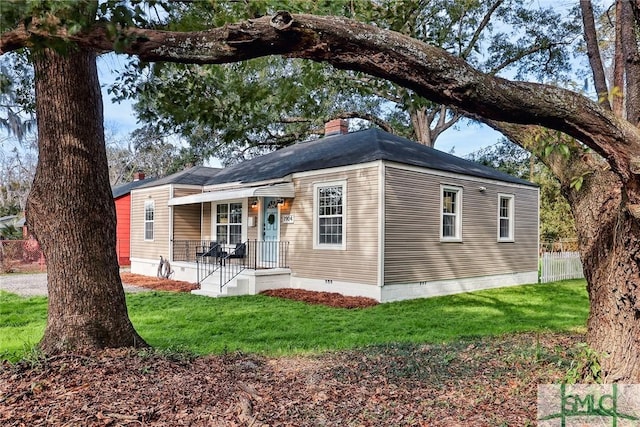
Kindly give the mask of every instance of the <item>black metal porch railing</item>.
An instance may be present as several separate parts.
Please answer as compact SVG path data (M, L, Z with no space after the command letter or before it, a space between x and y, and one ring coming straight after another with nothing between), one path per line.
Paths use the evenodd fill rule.
M226 255L221 258L220 279L220 291L234 278L246 269L260 269L289 268L288 259L289 241L265 241L249 240L249 241L236 245L236 247Z
M173 248L173 261L197 262L198 253L201 255L209 247L211 242L207 240L172 240Z
M203 240L173 240L173 261L193 262L197 263L197 280L198 284L217 271L220 271L220 290L245 269L261 269L288 268L289 241L264 241L250 240L233 247L229 245L218 245L215 241Z

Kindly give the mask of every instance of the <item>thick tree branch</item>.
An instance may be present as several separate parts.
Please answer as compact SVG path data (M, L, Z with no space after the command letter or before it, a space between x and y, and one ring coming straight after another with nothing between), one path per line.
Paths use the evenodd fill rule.
M280 12L272 17L266 17L200 32L172 32L137 29L128 29L125 34L130 43L123 49L125 53L137 55L144 61L167 61L185 63L226 63L273 54L327 62L338 68L357 70L395 82L434 102L453 106L489 119L519 124L531 124L559 130L581 141L608 160L615 172L625 181L631 181L635 176L631 170L630 159L640 153L640 133L636 128L580 94L548 85L525 82L515 82L481 73L462 60L437 47L431 46L406 36L345 18L307 15L291 15L286 12ZM103 51L112 50L114 41L109 38L104 28L96 26L92 30L67 37L81 46ZM31 32L20 30L3 35L0 41L0 53L21 46L27 46L38 33L36 29Z
M552 139L557 139L558 135L553 136L544 128L532 125L519 125L503 122L483 119L477 116L471 116L475 119L483 122L504 135L511 141L538 157L553 173L558 179L563 187L570 188L572 180L579 176L594 170L596 164L590 155L585 155L584 150L576 141L565 136L562 141L548 141ZM543 139L553 144L561 143L567 145L569 149L569 156L564 155L557 149L546 155L540 147Z
M345 119L352 118L363 119L371 122L387 132L391 133L395 133L394 129L389 123L374 115L367 113L355 111L351 111L347 112L342 112L337 114L331 118Z
M391 133L395 133L393 128L389 123L374 115L369 113L356 111L344 111L326 118L325 122L335 119L348 119L353 118L366 120L371 122L387 132ZM280 123L309 123L314 121L314 119L306 117L284 117L279 120ZM311 132L317 134L322 134L325 130L319 129L316 131Z

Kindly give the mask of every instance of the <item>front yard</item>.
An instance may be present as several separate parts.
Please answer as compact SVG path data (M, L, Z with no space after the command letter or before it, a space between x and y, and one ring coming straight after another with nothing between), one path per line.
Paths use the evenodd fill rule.
M556 283L494 290L452 296L379 305L363 309L338 309L263 296L214 299L177 293L155 292L127 295L130 313L136 328L157 350L112 350L87 354L71 354L48 358L29 348L40 338L46 317L46 297L24 298L0 292L0 340L4 358L23 361L0 363L0 425L35 425L265 426L270 425L313 426L439 426L536 425L536 384L561 382L580 360L588 303L583 280Z

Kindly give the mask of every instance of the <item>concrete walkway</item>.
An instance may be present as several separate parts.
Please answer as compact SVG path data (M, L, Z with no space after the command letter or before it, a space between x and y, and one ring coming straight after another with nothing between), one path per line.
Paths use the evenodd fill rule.
M0 290L2 290L27 297L30 296L48 296L47 283L47 273L36 273L34 274L10 274L0 275ZM149 291L149 289L125 284L124 287L125 292L130 292L128 293Z

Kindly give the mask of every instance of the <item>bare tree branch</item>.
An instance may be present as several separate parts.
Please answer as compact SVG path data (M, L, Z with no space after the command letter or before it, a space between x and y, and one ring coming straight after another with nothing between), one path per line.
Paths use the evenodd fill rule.
M581 0L580 5L582 17L584 33L584 37L587 47L587 54L593 75L595 87L598 97L600 105L604 108L611 109L608 97L608 91L604 69L601 59L596 30L592 4L590 0Z
M461 54L461 58L466 59L467 58L478 41L482 32L486 27L489 23L493 14L497 9L503 2L505 0L497 0L491 7L487 12L483 18L480 24L476 29L469 43Z
M625 100L627 119L630 123L636 126L640 124L640 54L638 50L636 27L632 7L630 1L620 1L620 8L621 14L617 17L621 30L621 42L625 64L625 76L626 92L627 96Z

